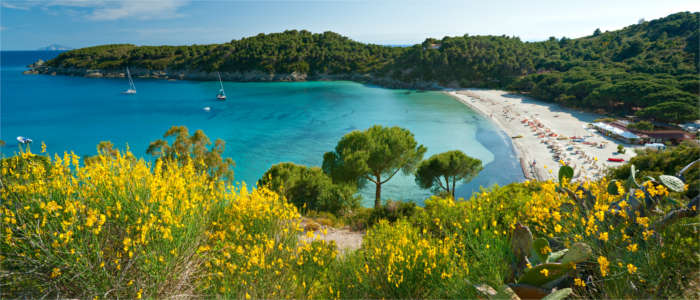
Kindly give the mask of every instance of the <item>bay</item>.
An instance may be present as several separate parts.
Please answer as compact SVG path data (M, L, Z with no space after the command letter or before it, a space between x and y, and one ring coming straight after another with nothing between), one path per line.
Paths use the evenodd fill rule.
M225 155L235 159L235 182L253 185L270 166L280 162L290 162L319 167L324 152L332 150L343 135L353 130L363 130L373 125L400 126L413 132L417 141L428 148L426 158L435 153L457 149L483 161L484 169L473 181L458 187L456 196L467 198L481 186L503 185L524 179L509 138L490 121L443 93L382 88L348 81L247 83L224 82L228 100L224 102L217 101L218 82L172 81L153 79L135 79L137 95L121 95L128 86L126 79L99 79L65 76L23 75L24 67L40 58L47 60L61 52L51 51L2 51L0 55L0 138L8 143L1 149L4 156L17 152L16 136L23 136L35 139L34 151L38 152L38 146L43 140L52 154L73 151L79 155L93 155L100 141L109 140L123 150L127 145L136 156L151 159L145 152L150 142L161 137L164 132L173 125L185 125L193 132L200 128L213 140L220 138L226 142ZM415 202L420 205L431 193L416 186L412 175L399 175L383 186L383 198ZM373 203L374 188L369 186L361 191L365 206Z

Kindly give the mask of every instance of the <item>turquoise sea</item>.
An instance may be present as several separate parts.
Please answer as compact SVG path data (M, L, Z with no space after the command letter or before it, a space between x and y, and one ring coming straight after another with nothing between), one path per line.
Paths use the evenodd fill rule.
M417 140L428 148L427 156L449 150L458 149L483 161L486 168L470 183L458 187L457 196L466 198L480 187L525 180L509 139L491 122L450 97L438 92L389 89L347 81L322 82L244 83L224 82L228 100L224 102L217 101L218 82L172 81L144 79L135 79L138 95L121 95L128 86L126 79L94 79L78 77L21 74L26 65L40 59L49 59L61 52L37 51L5 51L0 53L0 138L8 143L1 151L6 156L17 152L16 136L33 138L37 152L41 141L45 142L50 152L74 151L77 155L94 154L96 143L107 139L123 149L127 144L135 155L147 157L145 151L150 141L157 139L172 125L186 125L192 132L200 128L213 140L220 138L226 141L226 155L235 159L235 180L252 185L273 163L286 162L317 166L321 164L323 152L332 150L343 135L353 130L363 130L375 124L404 127L413 132ZM393 178L383 188L383 198L421 203L431 193L416 186L411 175ZM364 203L372 203L374 190L370 187L362 191Z

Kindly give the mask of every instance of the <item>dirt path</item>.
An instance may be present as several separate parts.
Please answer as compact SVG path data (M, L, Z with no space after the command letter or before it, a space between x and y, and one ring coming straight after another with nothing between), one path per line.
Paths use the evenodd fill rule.
M362 239L364 235L364 232L353 231L348 227L340 228L336 228L328 226L319 225L317 230L313 231L323 240L328 241L335 241L336 244L340 252L343 253L356 250L360 248L362 244ZM310 226L306 226L308 221L303 219L302 225L305 229L300 236L303 240L310 241L313 239L306 237L307 230L312 230Z

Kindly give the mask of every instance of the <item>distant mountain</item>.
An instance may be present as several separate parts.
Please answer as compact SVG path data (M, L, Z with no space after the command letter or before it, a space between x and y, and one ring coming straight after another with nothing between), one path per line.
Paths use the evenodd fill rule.
M73 50L73 48L66 46L55 44L51 44L51 45L37 49L39 51L49 51L66 50Z

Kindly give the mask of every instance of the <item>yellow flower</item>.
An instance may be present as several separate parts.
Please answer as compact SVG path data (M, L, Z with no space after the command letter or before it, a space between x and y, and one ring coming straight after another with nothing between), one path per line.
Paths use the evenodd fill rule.
M638 246L635 242L634 244L631 244L626 247L628 251L632 252L636 252L638 248Z
M248 293L247 291L245 294L245 299L251 299L251 297Z
M543 269L539 272L542 274L546 277L548 277L549 272L546 268L544 269Z
M648 228L650 223L650 221L648 217L638 217L637 219L637 223L641 225L646 228Z
M599 256L597 260L600 266L600 271L602 276L605 277L607 276L609 266L609 262L606 257L602 256Z
M581 287L585 287L586 285L584 281L579 278L575 278L574 281L575 285Z
M636 273L637 269L637 267L632 264L627 264L627 267L628 273L632 274Z
M143 293L142 289L139 289L138 293L137 291L137 295L136 297L137 299L141 299L142 297L142 291Z
M551 253L552 251L550 247L549 246L545 246L540 250L541 252L541 254L545 255Z
M602 234L601 232L598 238L603 241L607 242L608 240L608 234L607 232L603 232Z
M556 224L554 228L555 232L557 233L561 232L562 228L562 226L558 224Z
M53 268L52 272L50 277L53 278L58 277L60 274L61 276L61 272L59 268Z

